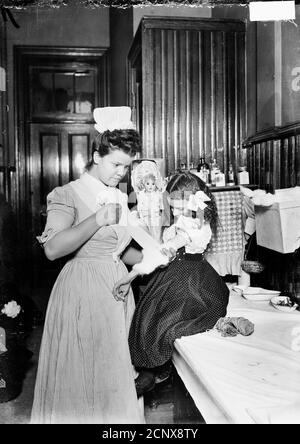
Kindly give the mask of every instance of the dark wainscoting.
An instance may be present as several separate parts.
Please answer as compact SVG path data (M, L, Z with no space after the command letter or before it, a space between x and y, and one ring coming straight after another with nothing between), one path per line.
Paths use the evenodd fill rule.
M275 189L292 187L300 185L300 122L298 122L287 126L271 128L256 134L255 136L250 137L244 141L243 146L247 151L247 164L251 183L257 184L261 189L265 189L270 192L274 192Z
M247 154L247 165L251 183L256 184L260 188L273 193L276 189L300 186L300 121L286 126L270 128L255 135L245 140L243 146L246 150ZM299 250L292 254L283 255L264 248L258 248L258 253L261 260L266 263L267 267L264 275L260 277L260 284L264 284L280 290L290 292L300 300L300 254ZM254 277L254 281L258 278Z

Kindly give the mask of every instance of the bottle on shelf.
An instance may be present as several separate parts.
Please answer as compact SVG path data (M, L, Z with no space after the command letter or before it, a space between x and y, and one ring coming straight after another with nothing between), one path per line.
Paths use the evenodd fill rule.
M190 164L190 166L189 171L193 174L197 175L198 173L197 167L196 166L194 162L192 161Z
M209 182L209 170L204 166L202 166L199 174L200 179L206 184L210 183Z
M228 173L228 181L227 185L230 186L234 186L235 184L234 172L232 163L230 163Z
M186 170L187 166L186 160L185 159L181 159L180 165L180 169L183 171Z
M209 170L209 166L207 162L206 162L204 157L200 157L199 162L197 167L197 171L200 172L202 167L204 167L204 168Z
M245 166L239 168L238 179L239 186L240 185L248 185L249 183L249 173L247 171Z
M210 165L210 178L211 186L216 186L217 178L216 176L219 174L219 168L217 164L216 159L214 158Z
M209 180L209 165L205 162L205 158L204 157L200 157L199 162L197 166L197 173L195 170L194 174L196 174L201 180L207 184L208 184Z
M215 178L216 186L219 187L224 187L226 185L225 180L225 175L219 168L216 173Z

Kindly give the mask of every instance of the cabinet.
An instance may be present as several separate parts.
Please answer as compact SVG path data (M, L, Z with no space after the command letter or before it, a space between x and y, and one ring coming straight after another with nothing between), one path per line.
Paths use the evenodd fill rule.
M214 157L226 173L230 162L236 167L243 162L243 154L240 148L244 136L245 126L245 23L238 20L223 20L190 18L144 17L141 22L128 55L128 105L133 109L133 118L143 138L143 157L165 158L166 174L173 173L183 163L190 165L198 162L200 156L209 160Z

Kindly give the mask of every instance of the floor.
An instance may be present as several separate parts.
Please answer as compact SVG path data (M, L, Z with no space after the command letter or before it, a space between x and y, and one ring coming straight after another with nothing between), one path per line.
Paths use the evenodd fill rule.
M146 424L182 424L186 423L193 424L205 423L203 419L193 402L176 372L174 368L171 377L166 381L156 386L154 390L146 394L144 399ZM37 366L39 350L43 327L43 325L36 325L28 337L27 346L33 353L30 366L26 374L21 394L14 400L0 404L0 424L29 424Z

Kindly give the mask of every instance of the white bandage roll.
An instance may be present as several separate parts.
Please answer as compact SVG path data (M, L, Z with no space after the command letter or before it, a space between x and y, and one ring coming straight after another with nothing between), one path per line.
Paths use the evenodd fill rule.
M162 254L159 250L155 251L152 248L151 250L147 249L143 249L142 254L143 252L143 258L141 262L133 266L133 270L142 275L151 273L158 267L167 265L169 263L169 259L166 255Z

